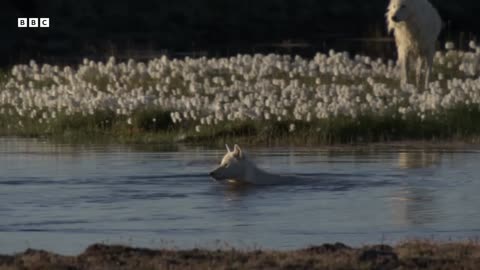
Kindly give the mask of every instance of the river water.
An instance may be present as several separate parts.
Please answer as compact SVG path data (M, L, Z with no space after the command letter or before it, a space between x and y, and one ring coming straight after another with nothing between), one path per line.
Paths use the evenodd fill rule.
M392 243L411 238L424 238L442 240L455 240L476 239L480 234L480 165L480 148L473 147L409 146L395 145L350 147L306 148L295 147L281 148L246 148L248 155L262 168L273 173L295 175L303 180L297 183L276 186L236 188L212 181L207 173L218 164L226 150L184 146L167 147L151 146L84 145L55 144L36 139L2 138L0 142L0 253L13 253L29 248L44 249L65 254L76 254L92 243L123 244L153 248L232 247L244 248L293 249L328 242L342 242L353 246L372 243Z

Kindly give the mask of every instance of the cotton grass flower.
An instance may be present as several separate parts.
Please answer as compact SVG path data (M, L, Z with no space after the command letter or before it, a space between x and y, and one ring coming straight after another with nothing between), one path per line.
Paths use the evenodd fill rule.
M472 41L469 42L469 48L473 50L475 50L477 47L476 42L472 40Z
M449 50L453 50L455 47L454 43L452 42L446 42L445 45L445 49Z

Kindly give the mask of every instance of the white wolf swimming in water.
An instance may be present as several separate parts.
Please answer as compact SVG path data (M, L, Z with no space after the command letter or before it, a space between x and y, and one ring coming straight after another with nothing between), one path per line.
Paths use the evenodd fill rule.
M219 181L225 180L230 182L242 184L264 185L283 184L295 180L295 177L290 177L270 174L256 167L254 163L250 161L240 147L236 143L232 152L226 144L227 151L220 164L216 169L210 172L210 176L216 180Z
M429 78L432 68L435 50L435 44L441 30L442 21L437 11L428 0L390 0L386 17L389 33L393 31L398 53L398 61L401 67L401 81L403 86L408 83L409 63L409 59L417 59L416 81L417 87L420 87L420 82L423 65L425 67L425 89L428 89Z

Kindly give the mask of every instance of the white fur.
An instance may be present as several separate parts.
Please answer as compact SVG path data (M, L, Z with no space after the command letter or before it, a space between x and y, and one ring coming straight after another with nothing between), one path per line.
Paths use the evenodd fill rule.
M210 173L211 177L218 181L227 181L231 183L262 185L283 184L295 180L295 177L290 177L271 174L260 169L251 161L247 157L238 145L235 144L233 151L230 151L228 145L226 145L227 151L220 164L217 168Z
M402 85L408 84L409 63L409 59L417 59L416 81L418 87L420 85L421 75L423 66L425 66L425 89L428 89L429 77L431 72L435 50L435 44L441 30L441 19L437 11L428 0L390 0L386 15L388 30L394 34L398 53L398 61L401 67L401 79Z

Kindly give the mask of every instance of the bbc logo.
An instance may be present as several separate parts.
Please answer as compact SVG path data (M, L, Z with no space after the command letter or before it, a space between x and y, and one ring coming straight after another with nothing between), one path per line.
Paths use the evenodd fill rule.
M34 28L42 27L43 28L48 28L50 25L50 19L48 18L18 18L18 27L21 28L27 27Z

